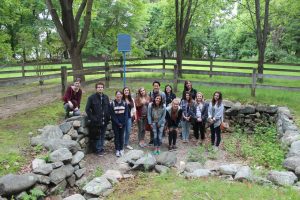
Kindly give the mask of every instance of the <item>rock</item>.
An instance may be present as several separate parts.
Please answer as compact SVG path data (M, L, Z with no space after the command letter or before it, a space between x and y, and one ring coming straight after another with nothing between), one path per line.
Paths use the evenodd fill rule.
M122 173L120 171L116 170L108 170L101 176L105 178L113 184L118 183L120 179L124 178L123 177Z
M131 169L131 168L129 164L130 163L121 162L119 164L118 162L117 170L118 170L123 173L125 173Z
M270 114L274 114L277 113L278 109L278 107L274 105L266 106L262 105L258 105L257 107L256 105L256 110L259 112L265 112Z
M64 198L63 200L87 200L80 194L74 194L74 195Z
M271 170L273 171L270 171L267 177L267 179L271 181L277 185L283 186L287 186L292 185L297 181L297 178L295 174L291 172L275 171Z
M47 194L48 187L46 185L40 184L35 184L34 190L35 189L37 189L41 191L45 194Z
M77 130L76 130L73 128L71 128L67 134L70 135L73 140L76 140L78 138L78 134Z
M83 177L75 182L75 186L80 187L78 188L83 188L84 186L88 181L87 177L83 176L85 177Z
M50 189L50 193L53 194L58 194L62 192L66 189L67 183L67 182L68 181L64 180L59 183L54 187Z
M222 100L222 102L225 108L230 108L234 106L235 105L232 101L226 100Z
M81 151L80 151L76 152L76 153L73 157L71 163L73 165L75 165L79 163L84 157L84 153Z
M63 133L64 134L66 134L72 127L72 123L70 122L65 122L61 124L60 123L59 127Z
M188 164L187 162L184 170L187 172L191 173L198 169L202 169L203 167L203 165L201 163L197 162L188 162Z
M63 162L59 161L53 163L51 163L53 168L54 169L58 168L64 165Z
M278 109L277 113L279 113L279 114L287 116L288 118L292 118L292 116L289 109L286 107L278 107Z
M32 162L32 169L34 169L44 164L46 164L46 161L43 159L35 158Z
M170 169L167 167L163 165L155 165L155 171L160 174L164 174L167 173Z
M19 175L7 174L9 175L2 176L0 179L0 195L6 196L19 193L26 190L30 188L37 182L37 178L36 176L32 174L27 174Z
M79 179L85 174L86 170L85 168L81 168L83 169L79 169L75 171L76 179Z
M157 163L168 167L171 167L175 166L175 165L177 161L177 156L175 152L172 152L166 151L164 152L163 152L159 155L157 159Z
M268 185L272 185L272 182L265 178L254 176L253 178L252 176L252 181L260 185L264 185L264 186Z
M65 134L62 139L67 140L72 140L72 137L70 135L66 134Z
M74 171L74 168L70 165L65 165L67 166L63 166L60 168L56 169L52 171L49 177L50 177L51 182L55 184L56 185L58 184L66 178L72 175Z
M130 163L139 159L143 157L144 156L144 152L141 150L132 150L128 151L128 152L124 154L124 156L118 159L117 162L117 163L126 162Z
M241 166L242 165L236 164L229 164L227 165L221 165L219 168L220 173L224 175L235 175Z
M285 159L283 165L286 169L294 171L299 165L300 167L300 156L292 156L294 157L289 157Z
M53 169L52 164L44 164L42 165L41 165L38 167L34 169L33 170L34 173L43 175L47 175L51 173Z
M48 176L40 175L36 175L37 179L37 182L41 184L49 185L50 183L50 178Z
M68 184L69 184L70 187L74 187L76 181L76 177L74 174L72 175L66 179Z
M296 166L295 173L299 178L300 176L300 166L298 166L297 168Z
M81 149L80 145L75 141L71 140L57 139L51 139L44 143L45 148L51 151L54 151L61 148L66 148L74 154L79 150Z
M228 116L237 116L239 112L239 108L235 107L231 107L233 108L230 108L225 111L225 115Z
M230 175L222 175L218 177L222 179L224 179L222 180L233 181L234 180L232 176Z
M81 160L78 165L79 165L80 168L85 168L86 164L86 161L82 160Z
M244 107L243 105L239 111L240 114L254 114L255 112L255 107L252 105L244 105Z
M75 165L74 168L75 171L80 169L79 165Z
M86 136L90 133L89 132L88 128L85 128L81 127L77 130L79 134L82 134Z
M286 131L283 135L281 139L281 143L284 145L290 146L293 142L300 140L300 135L298 131Z
M75 128L79 128L81 125L81 121L77 120L73 121L73 127Z
M71 122L76 120L80 120L81 122L82 118L86 118L83 116L73 116L73 117L66 119L65 122Z
M211 171L207 169L198 169L194 171L195 172L189 173L185 172L185 176L189 178L194 178L207 177L211 175Z
M300 157L300 140L299 140L297 141L296 141L292 143L288 153L287 156L288 157L296 156Z
M72 160L72 153L66 148L60 148L60 149L53 151L55 152L50 153L50 161L52 162L56 162L60 161L66 163Z
M112 188L112 186L111 184L106 178L102 177L97 177L95 178L84 186L83 189L83 191L89 194L96 195L96 196L100 196L102 192L103 193L107 191L107 190Z
M145 170L149 170L153 169L156 164L156 160L154 156L153 156L150 153L146 154L146 155L139 159L135 162L133 167L131 168L133 169L137 169L141 168Z
M234 180L241 181L246 180L250 181L252 177L252 173L250 167L248 166L244 166L240 167L236 174L234 178Z

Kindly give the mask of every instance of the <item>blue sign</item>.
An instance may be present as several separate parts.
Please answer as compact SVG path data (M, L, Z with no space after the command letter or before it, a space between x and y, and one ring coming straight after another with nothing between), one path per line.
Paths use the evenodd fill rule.
M118 34L117 39L118 37L118 51L121 52L126 52L131 51L131 36L127 34Z

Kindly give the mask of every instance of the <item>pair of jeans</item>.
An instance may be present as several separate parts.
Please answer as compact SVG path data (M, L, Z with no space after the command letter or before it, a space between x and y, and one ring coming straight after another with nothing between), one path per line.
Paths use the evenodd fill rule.
M99 153L104 150L104 143L106 128L106 126L101 126L103 127L99 127L98 126L97 131L99 135L97 136L100 136L95 139L93 139L94 146L96 153Z
M137 121L138 127L138 137L139 143L142 139L143 141L145 137L145 127L147 122L147 118L143 118L143 117L137 120L139 121Z
M68 113L74 109L72 109L70 108L69 103L65 103L64 106L64 108L67 114L70 114ZM73 116L79 116L80 114L80 110L78 109L77 111L73 111Z
M201 122L196 121L196 123L195 121L193 128L194 126L194 135L197 140L199 139L199 130L200 132L201 140L204 140L205 138L205 123L201 121Z
M155 147L160 147L160 146L162 142L162 137L164 126L162 126L158 127L156 123L152 124L153 126L153 142Z
M188 121L182 121L182 138L183 140L187 140L189 139L189 135L190 127L191 123Z
M210 127L211 133L211 143L214 147L214 145L218 147L221 141L221 131L220 126L216 127L215 128L213 123Z
M129 145L129 140L131 132L132 124L132 118L128 118L125 129L124 134L125 134L124 145L125 146Z
M115 124L113 124L113 129L115 137L114 140L115 146L115 150L119 151L122 150L123 150L124 142L124 132L125 128L123 125L122 128L119 127Z

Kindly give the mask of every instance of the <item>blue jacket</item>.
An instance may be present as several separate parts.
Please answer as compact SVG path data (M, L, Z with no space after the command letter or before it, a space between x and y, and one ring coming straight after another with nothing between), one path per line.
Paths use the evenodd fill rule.
M115 100L113 100L110 105L111 109L111 117L113 126L125 126L126 123L128 119L128 115L129 111L128 106L126 102L122 100L120 103Z

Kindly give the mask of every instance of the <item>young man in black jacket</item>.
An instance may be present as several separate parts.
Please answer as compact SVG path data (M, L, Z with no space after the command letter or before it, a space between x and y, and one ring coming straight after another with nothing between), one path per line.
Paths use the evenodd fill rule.
M104 91L104 83L100 82L99 82L95 84L96 92L96 93L89 96L87 102L85 111L86 111L88 118L90 121L90 137L93 143L93 145L98 156L103 156L104 152L104 142L107 125L110 119L110 105L108 96L103 93Z

